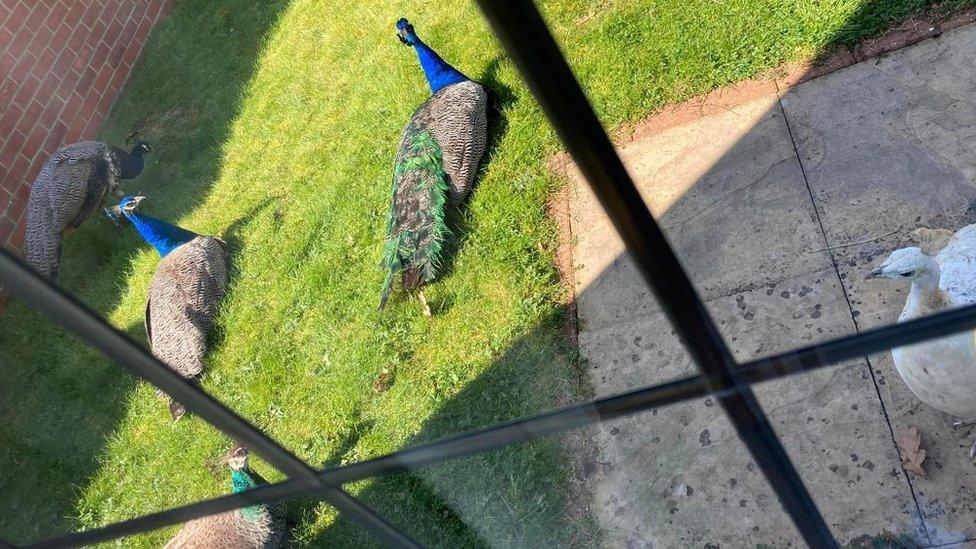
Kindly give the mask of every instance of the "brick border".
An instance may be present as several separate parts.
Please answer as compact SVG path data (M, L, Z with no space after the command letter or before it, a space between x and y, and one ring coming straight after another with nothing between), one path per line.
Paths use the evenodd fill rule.
M26 234L26 209L31 187L42 165L56 149L66 144L94 138L136 63L154 26L170 9L174 0L0 0L3 6L0 16L0 246L17 251L23 247ZM0 314L8 297L0 287Z
M173 0L4 0L5 13L0 13L0 244L17 250L23 246L26 229L25 212L31 185L44 162L56 149L65 144L93 138L125 83L143 48L154 25L168 10Z

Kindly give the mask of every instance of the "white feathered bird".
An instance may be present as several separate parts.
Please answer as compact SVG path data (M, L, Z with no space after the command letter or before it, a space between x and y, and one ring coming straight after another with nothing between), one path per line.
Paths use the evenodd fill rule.
M899 317L899 322L933 314L949 309L976 303L976 224L967 226L955 233L934 257L925 254L920 248L912 247L896 250L875 270L870 273L871 277L910 282L911 288L903 310ZM968 420L955 425L960 426L976 420L976 339L972 330L928 342L892 349L892 357L897 371L906 384L920 400L942 412ZM976 441L969 452L971 460L976 454Z

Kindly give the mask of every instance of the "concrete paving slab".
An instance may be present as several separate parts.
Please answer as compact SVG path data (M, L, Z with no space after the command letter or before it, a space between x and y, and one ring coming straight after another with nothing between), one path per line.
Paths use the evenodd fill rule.
M895 321L905 299L906 290L863 278L892 249L911 243L915 227L959 229L976 218L976 26L950 30L941 37L800 85L779 99L766 97L626 144L619 149L650 208L661 223L739 360ZM976 537L976 467L965 455L976 429L951 430L951 419L919 403L899 379L887 353L842 366L757 387L757 393L830 525L841 541L888 530L912 534L922 545L959 544ZM719 408L706 399L604 425L598 429L599 455L589 472L599 516L609 532L608 546L797 545L799 539ZM577 178L571 202L580 344L596 393L605 395L692 373L692 366L588 189ZM901 469L892 434L911 425L919 427L928 453L926 477L909 476Z
M905 302L907 289L885 281L864 280L865 275L895 248L916 244L911 230L920 227L957 229L976 220L972 205L976 195L976 55L976 27L964 27L945 34L942 38L900 51L876 62L861 64L796 88L782 100L830 244L861 243L832 250L860 330L895 322ZM912 477L911 481L934 544L976 537L976 466L968 460L967 451L976 430L952 430L951 419L919 402L901 381L887 353L869 358L892 426L897 431L914 425L920 429L928 456L926 477Z
M763 543L778 547L803 543L721 410L709 398L601 425L597 433L598 457L588 476L595 493L594 507L608 532L607 546L702 546L708 543L738 548ZM800 472L838 537L844 540L890 528L921 536L913 499L901 470L871 377L863 360L852 364L760 386L756 391ZM835 270L830 268L706 302L739 361L851 332L854 328ZM662 312L646 312L629 322L622 322L594 331L581 330L580 345L597 392L601 396L694 373L694 369Z
M659 134L625 144L619 150L651 211L655 214L703 297L710 299L798 274L822 270L830 264L826 252L797 254L825 248L823 240L776 96L769 96L702 119L694 125L674 128ZM598 283L606 286L608 291L580 292L580 305L590 312L581 316L584 322L602 324L623 320L637 311L658 309L589 188L580 183L571 194L572 230L574 236L578 291Z
M965 27L948 32L937 40L931 40L874 61L863 63L794 88L782 100L810 186L821 212L829 244L833 246L883 235L895 230L919 227L957 227L965 219L972 219L971 205L976 196L976 73L976 28Z

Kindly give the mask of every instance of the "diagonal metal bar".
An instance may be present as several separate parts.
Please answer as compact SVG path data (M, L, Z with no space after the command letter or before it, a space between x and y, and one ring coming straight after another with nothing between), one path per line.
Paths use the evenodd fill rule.
M338 486L330 485L316 476L315 469L298 458L281 445L201 389L185 380L126 335L108 324L96 313L38 274L6 250L0 248L0 281L9 291L75 334L122 367L157 386L193 413L230 437L246 445L256 454L291 478L313 478L324 490L322 498L387 545L399 547L419 547L419 545L370 509L350 496Z
M540 438L708 395L712 382L699 375L624 393L451 437L370 460L320 472L319 476L330 483L344 483L409 470ZM889 349L894 346L908 345L976 328L976 304L931 316L835 339L749 362L742 366L740 372L747 383L757 383L815 370ZM312 489L306 478L257 488L244 494L230 495L141 517L41 543L31 547L57 547L77 545L73 540L91 543L103 542L147 530L166 526L204 515L218 513L248 504L267 503L305 493ZM732 394L737 390L728 383L720 381L721 394Z
M836 542L753 393L736 372L737 365L669 244L639 194L537 8L531 0L494 1L478 0L479 5L506 51L517 67L599 200L699 369L714 382L711 387L713 393L725 388L718 380L735 385L739 390L718 400L806 542L813 547L837 547Z

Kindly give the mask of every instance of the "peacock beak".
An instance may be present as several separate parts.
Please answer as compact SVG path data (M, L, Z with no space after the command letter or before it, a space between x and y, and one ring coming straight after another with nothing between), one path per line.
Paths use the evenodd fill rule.
M865 278L866 279L881 278L883 277L883 272L882 268L879 267L871 271Z

